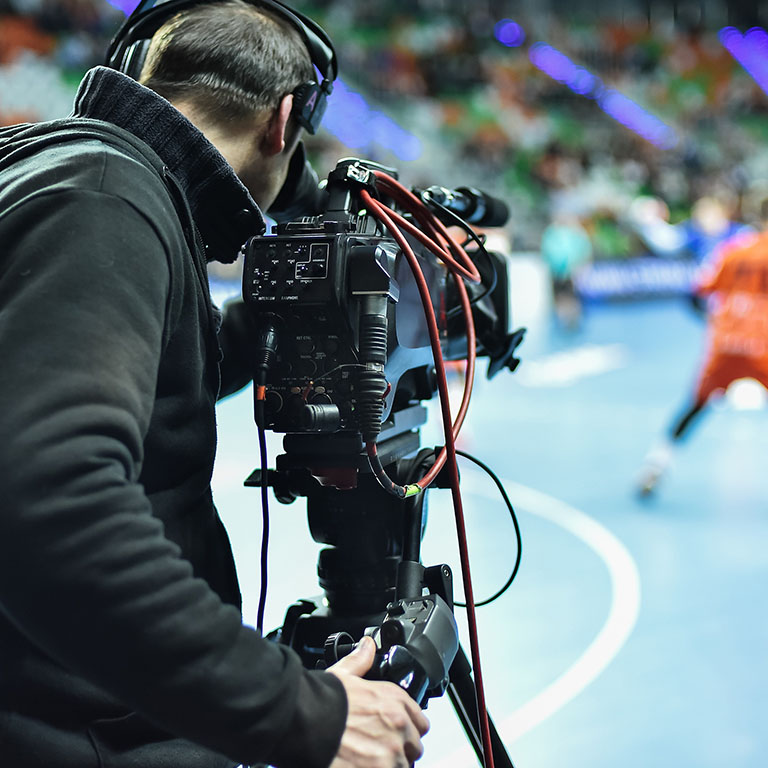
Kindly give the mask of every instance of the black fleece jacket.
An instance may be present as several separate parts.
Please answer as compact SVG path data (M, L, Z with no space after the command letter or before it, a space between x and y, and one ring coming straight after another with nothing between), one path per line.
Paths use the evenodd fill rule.
M85 76L72 118L0 131L0 666L0 766L12 768L222 768L236 762L319 768L331 762L347 718L344 690L333 674L305 671L292 650L267 642L241 623L239 593L228 541L212 501L210 484L216 441L214 405L219 391L232 391L248 378L234 352L236 339L244 337L243 317L225 318L219 345L217 312L210 305L205 258L232 261L246 238L263 230L263 216L217 150L168 102L119 73L99 67ZM220 346L233 350L230 381L220 382Z

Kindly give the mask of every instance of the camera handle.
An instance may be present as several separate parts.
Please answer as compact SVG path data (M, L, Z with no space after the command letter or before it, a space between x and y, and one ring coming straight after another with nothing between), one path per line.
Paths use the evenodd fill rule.
M467 656L459 643L453 612L452 574L447 564L426 568L419 562L427 492L403 501L385 493L371 475L360 471L356 488L347 491L323 486L308 477L297 483L297 464L307 466L306 443L302 440L300 457L290 456L293 442L286 439L287 456L278 457L278 466L291 467L290 472L270 472L270 482L276 489L290 484L292 492L278 497L285 502L306 495L311 535L316 542L332 545L320 552L318 576L325 595L297 601L287 609L282 627L270 634L269 639L292 646L308 669L326 666L352 650L355 639L369 633L376 639L378 650L370 678L391 680L405 688L423 707L431 697L447 694L480 764L484 764L475 686ZM403 459L403 433L381 442L382 455L389 457L391 475L404 483L424 474L434 460L435 452L424 448L413 458ZM489 716L494 768L515 768L494 725ZM418 443L418 429L407 431L410 447ZM254 486L260 482L258 469L245 483ZM327 453L326 438L319 438L318 453ZM434 485L441 488L440 475Z

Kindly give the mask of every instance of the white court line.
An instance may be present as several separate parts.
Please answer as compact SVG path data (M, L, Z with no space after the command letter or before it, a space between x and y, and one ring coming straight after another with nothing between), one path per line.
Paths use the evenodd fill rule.
M593 550L606 563L611 583L611 606L605 623L592 642L572 666L539 693L496 725L503 742L509 745L554 714L573 699L601 674L616 656L631 634L638 617L641 598L640 578L636 564L625 546L608 530L595 520L579 510L551 496L511 481L502 481L515 508L548 520L572 534ZM455 768L460 765L477 765L476 757L468 746L436 763L433 768ZM499 499L489 487L472 482L471 492ZM462 483L467 491L469 485L463 477Z

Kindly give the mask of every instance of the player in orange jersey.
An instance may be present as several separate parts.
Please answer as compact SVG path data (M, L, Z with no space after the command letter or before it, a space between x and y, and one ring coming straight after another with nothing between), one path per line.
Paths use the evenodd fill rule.
M697 286L697 294L709 298L706 351L690 405L672 426L668 438L648 453L640 476L638 491L644 496L652 493L660 477L671 461L674 445L686 434L695 418L700 414L712 397L722 395L732 382L744 378L755 379L768 389L768 226L761 232L737 236L724 247L719 259L705 269ZM761 209L763 221L768 222L768 199Z

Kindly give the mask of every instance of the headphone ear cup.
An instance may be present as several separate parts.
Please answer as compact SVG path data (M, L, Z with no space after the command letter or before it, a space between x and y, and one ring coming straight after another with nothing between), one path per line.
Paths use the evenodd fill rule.
M327 95L316 82L311 81L298 86L293 92L294 99L292 113L294 117L301 126L310 133L314 134L319 126L326 108Z
M142 39L130 45L123 53L119 61L109 64L135 80L139 79L150 43L149 39Z

